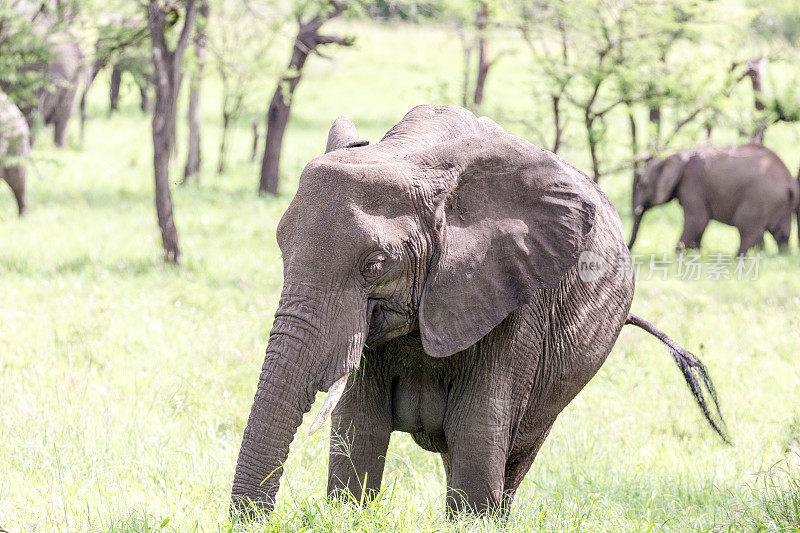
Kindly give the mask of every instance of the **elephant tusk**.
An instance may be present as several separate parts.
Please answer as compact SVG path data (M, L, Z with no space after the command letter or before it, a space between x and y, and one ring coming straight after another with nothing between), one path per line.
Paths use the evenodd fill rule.
M634 210L634 214L638 216L639 215L643 214L644 210L643 206L637 206Z
M323 424L330 415L339 402L345 391L349 375L349 373L339 378L330 388L322 407L312 422L307 433L312 436Z

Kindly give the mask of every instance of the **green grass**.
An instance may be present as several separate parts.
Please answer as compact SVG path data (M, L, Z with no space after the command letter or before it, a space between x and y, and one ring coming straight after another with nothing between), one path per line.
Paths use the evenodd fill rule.
M185 259L180 269L163 264L154 213L149 120L137 112L132 91L126 91L122 113L107 119L101 89L94 91L85 147L54 150L42 134L30 183L31 215L17 221L10 193L0 188L0 524L10 531L229 531L228 498L241 436L252 399L282 279L275 229L305 162L322 151L330 123L340 114L351 115L363 135L375 141L414 104L457 102L460 59L457 36L438 28L354 26L359 41L352 50L337 50L335 63L313 57L299 91L285 146L283 194L267 199L256 198L257 164L247 161L250 143L246 119L233 131L230 170L222 176L213 175L219 127L214 79L206 87L203 186L174 186L176 215ZM792 253L779 257L770 241L757 281L640 281L632 310L661 327L705 361L714 378L735 446L723 446L704 423L666 349L638 329L626 327L605 366L561 416L521 488L509 520L444 521L444 475L438 456L420 450L405 434L395 434L389 451L381 498L365 509L325 502L328 436L324 430L309 438L301 427L290 454L275 514L251 530L378 531L578 531L797 530L798 464L800 366L796 355L800 339L800 257L794 238ZM529 98L536 74L522 49L491 71L486 111L517 134L529 134L504 117L513 108L535 118L547 105ZM671 253L681 227L679 206L671 205L648 214L637 245L639 253ZM615 174L601 182L630 228L629 177ZM738 241L735 231L713 223L704 242L706 254L735 251ZM768 133L768 139L793 167L797 134L789 128ZM588 165L577 131L563 155L580 167ZM182 147L173 167L176 177L186 151Z

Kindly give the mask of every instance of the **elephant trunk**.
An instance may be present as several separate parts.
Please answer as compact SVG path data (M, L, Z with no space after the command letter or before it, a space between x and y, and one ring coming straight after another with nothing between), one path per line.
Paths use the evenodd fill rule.
M305 413L309 411L318 391L330 389L330 397L313 426L319 427L341 397L347 377L358 365L366 334L366 324L363 317L355 327L336 327L336 319L303 315L302 308L308 309L308 298L287 298L285 293L271 331L267 351L254 400L243 437L233 482L231 497L231 511L250 518L257 509L269 514L272 510L290 445ZM338 316L342 315L342 308L335 305ZM287 305L287 300L294 300L294 305ZM324 301L317 308L327 308ZM323 327L326 323L334 327Z
M256 508L268 513L272 511L284 463L287 458L290 445L305 413L311 408L316 391L316 386L310 386L314 379L300 361L306 343L292 335L299 330L286 321L275 320L257 389L243 437L232 487L232 510L249 517Z
M631 250L635 242L638 232L641 221L643 217L644 211L643 207L639 206L634 209L634 223L630 239L628 245L628 249Z

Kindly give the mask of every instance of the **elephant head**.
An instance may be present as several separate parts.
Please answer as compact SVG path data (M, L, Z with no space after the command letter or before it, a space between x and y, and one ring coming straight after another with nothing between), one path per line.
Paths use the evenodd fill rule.
M233 511L271 510L291 440L319 390L329 390L329 395L311 429L317 429L336 405L352 372L359 368L365 345L373 346L405 334L418 336L430 357L447 357L474 344L516 309L530 301L536 289L555 287L577 260L594 221L595 206L584 192L575 171L553 155L505 132L493 122L455 106L417 106L376 145L363 146L352 123L342 117L335 122L328 139L329 152L311 161L302 172L297 193L278 225L277 238L283 257L284 283L254 401L243 438L232 489Z
M640 223L645 212L652 207L663 204L674 198L676 189L680 182L686 165L692 154L688 151L681 151L664 159L653 158L647 161L644 173L634 178L632 192L632 204L634 216L634 223L628 247L631 250L638 233Z

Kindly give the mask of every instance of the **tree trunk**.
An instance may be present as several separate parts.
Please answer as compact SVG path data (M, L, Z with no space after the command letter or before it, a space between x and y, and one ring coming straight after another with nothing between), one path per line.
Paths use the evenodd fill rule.
M180 263L180 250L177 230L174 220L172 195L169 184L169 135L165 130L168 126L167 121L163 120L164 104L159 105L159 97L157 93L156 100L156 108L153 123L154 162L155 184L155 199L158 222L162 237L162 243L165 259L169 262Z
M639 170L640 164L638 158L638 145L637 128L634 111L632 106L629 102L627 105L627 109L630 131L632 165L633 179L635 183L639 176Z
M118 104L121 82L122 71L118 63L113 65L111 74L109 96L109 115L118 110Z
M187 119L189 132L187 158L184 170L184 184L190 177L199 175L201 160L201 121L200 98L206 52L206 23L209 11L207 0L201 0L199 12L199 21L195 30L194 46L197 64L190 83L190 95Z
M252 120L253 137L252 152L251 157L251 161L254 161L256 159L258 150L260 137L258 125L258 120Z
M561 145L562 140L563 128L561 123L560 108L560 96L554 95L552 99L554 118L554 123L555 137L552 152L557 153Z
M156 68L157 84L152 130L154 153L155 199L158 222L162 237L162 242L165 259L169 262L179 263L180 259L179 241L173 213L173 204L169 181L169 163L172 141L170 131L174 131L175 125L175 113L174 109L176 102L171 101L172 92L169 72L164 70L172 70L167 57L163 59L164 68Z
M149 88L150 84L146 81L141 85L139 86L140 96L140 110L145 113L150 110L150 105Z
M486 80L491 63L488 58L488 41L486 35L488 16L488 6L487 2L481 2L480 10L477 19L476 25L479 37L478 42L478 49L479 53L478 62L478 70L476 78L476 83L473 100L474 106L481 106L484 96L484 89Z
M589 109L586 109L584 118L588 144L589 144L592 166L592 176L595 183L599 182L600 175L598 155L597 152L597 140L593 129L594 119L591 118Z
M260 196L266 193L276 195L278 190L280 158L283 138L290 114L293 95L302 75L302 70L309 54L316 46L314 38L321 23L314 29L309 30L301 22L295 42L292 55L287 70L279 81L272 98L268 111L265 150L263 155L259 187L258 191ZM312 34L308 35L310 30Z
M649 136L650 138L649 148L652 150L660 147L661 127L661 109L659 105L654 104L649 107L648 117L650 128Z
M196 73L192 78L190 90L189 105L187 116L188 130L188 141L187 160L184 169L184 178L182 183L187 183L192 176L196 176L199 172L201 162L200 141L201 141L200 108L199 104L200 94L198 76Z
M302 71L309 54L316 50L318 46L326 44L351 45L353 40L334 36L319 35L319 30L326 21L339 15L344 11L346 5L338 0L329 0L331 10L317 15L306 22L299 21L299 27L289 64L275 90L268 110L266 140L258 191L260 196L266 193L277 194L279 181L279 169L282 141L289 119L294 93L302 75Z
M264 156L262 162L261 178L259 186L259 194L269 193L274 195L278 192L279 174L279 165L283 138L290 114L291 95L293 94L293 88L288 91L289 98L285 99L282 89L283 84L279 83L270 105L267 118L267 131ZM290 101L288 105L284 101Z
M747 62L748 69L746 75L750 77L754 95L754 107L757 112L763 111L765 108L762 97L763 93L763 88L762 83L764 72L766 65L766 59L760 58L756 60L751 60ZM763 122L763 118L759 116L757 122L758 124L752 136L752 143L763 144L763 138L766 127Z
M655 85L650 87L647 92L648 106L648 129L647 134L649 139L647 148L653 153L661 148L662 119L661 106L656 95L659 94L658 82L654 80ZM667 49L661 51L659 60L660 64L666 69L666 65Z
M85 133L85 128L87 117L86 104L88 93L98 74L105 65L104 61L98 60L94 62L84 87L79 104L80 118L80 141L82 146L83 144Z
M221 174L225 171L226 150L227 138L229 126L230 119L230 115L227 113L223 113L223 122L219 150L217 170L217 174Z
M174 222L173 205L169 182L169 161L174 145L178 98L182 79L182 58L187 45L197 8L195 0L188 0L185 9L184 24L177 44L174 50L170 50L167 44L165 35L166 15L158 0L150 0L148 7L148 25L150 30L152 59L154 65L156 94L152 125L152 133L154 153L155 201L158 221L161 232L164 257L169 262L177 263L181 260L177 229Z
M467 108L469 104L468 100L469 96L471 63L472 53L474 46L474 42L467 34L462 26L456 28L461 42L463 55L463 68L462 83L461 106Z

